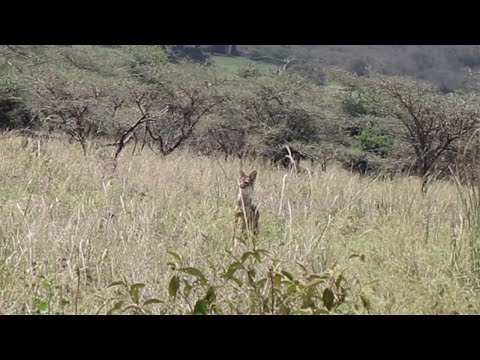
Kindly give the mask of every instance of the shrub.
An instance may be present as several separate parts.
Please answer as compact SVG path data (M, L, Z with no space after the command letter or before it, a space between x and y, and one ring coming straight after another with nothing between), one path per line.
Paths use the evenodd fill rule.
M392 149L393 143L392 139L385 135L384 135L379 131L377 123L371 119L367 121L367 125L360 133L356 138L358 142L358 145L362 151L372 153L381 157L385 157L389 155Z

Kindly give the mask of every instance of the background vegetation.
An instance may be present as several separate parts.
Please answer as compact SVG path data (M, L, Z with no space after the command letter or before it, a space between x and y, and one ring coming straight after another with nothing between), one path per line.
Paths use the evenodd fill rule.
M9 46L0 46L0 167L4 175L0 182L1 213L0 230L0 313L236 313L240 314L375 313L478 313L479 229L477 156L480 112L476 46L260 46L256 45L60 46ZM261 214L260 239L233 248L233 203L239 167L260 171L256 192ZM456 81L446 87L444 75Z

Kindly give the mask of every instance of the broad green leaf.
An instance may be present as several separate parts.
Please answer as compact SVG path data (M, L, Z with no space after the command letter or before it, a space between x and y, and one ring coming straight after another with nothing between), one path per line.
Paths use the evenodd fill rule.
M120 285L125 286L126 284L122 281L117 281L115 282L114 282L108 285L108 287L118 286Z
M178 275L174 275L171 279L169 283L168 290L168 292L171 297L175 297L177 293L180 286L180 280Z
M39 302L35 305L35 306L37 310L43 312L43 311L47 311L48 307L48 301L44 300Z
M121 307L123 306L124 302L122 299L114 304L113 308L110 309L107 313L107 315L112 315L120 311Z
M343 274L340 274L337 278L335 282L335 286L336 284L337 288L340 287L340 282L341 284L342 280L345 280L345 276L344 278Z
M50 289L53 285L54 282L53 279L47 279L42 282L42 284L43 288L48 289Z
M192 286L187 282L186 281L184 287L183 292L183 294L187 299L188 297L189 296L192 289Z
M287 289L287 293L290 294L298 292L298 288L297 284L293 283L295 284L290 285Z
M261 255L266 253L266 250L260 249L256 249L258 250L255 250L252 254L257 261L260 262L261 262Z
M340 304L336 307L335 311L338 313L348 313L350 309L350 305L348 303L344 302Z
M144 287L145 287L145 284L137 283L138 284L134 284L130 287L130 291L129 292L132 299L136 304L138 304L140 296L139 290Z
M307 280L308 281L312 281L316 279L326 279L326 277L321 275L313 274L314 275L310 275L306 278Z
M289 272L285 271L281 271L282 274L290 280L293 281L294 278L293 277Z
M232 277L228 279L231 280L235 282L239 287L241 287L246 284L241 280L236 277L232 276Z
M224 314L222 309L218 306L216 305L218 304L213 304L212 307L213 312L218 315L222 315Z
M364 307L367 311L370 311L371 309L371 305L370 301L366 296L362 295L360 295L361 300Z
M279 274L275 274L274 277L274 285L275 287L279 287L282 283L282 276Z
M233 262L229 267L226 273L222 274L222 277L229 279L233 276L236 271L243 266L240 262Z
M181 256L176 253L172 251L167 251L167 253L168 253L174 257L175 257L176 260L180 262L182 261L182 260Z
M204 300L206 299L201 299L196 302L193 312L194 315L207 315L208 313L208 301Z
M145 301L143 305L146 306L146 305L157 304L164 303L164 302L158 299L150 299L146 301Z
M327 310L323 309L318 309L314 311L314 314L317 315L325 314L329 314L331 313Z
M267 282L267 278L265 278L258 280L256 283L256 284L259 288L263 288Z
M312 315L313 313L314 312L310 309L297 309L299 310L295 310L290 314L295 315Z
M323 293L323 299L322 299L325 306L328 310L331 310L333 306L334 302L334 295L331 289L330 288L326 288Z
M210 286L207 291L207 293L205 297L205 301L206 300L210 303L211 303L215 300L216 296L215 289L213 286Z
M181 271L196 277L200 279L203 283L207 283L207 280L203 274L199 269L191 267L185 267L187 268L182 268L178 270Z
M305 285L305 288L308 288L313 287L317 285L325 282L325 280L321 278L317 278Z
M249 258L247 257L254 256L253 252L247 251L249 252L245 252L242 256L241 261L243 263Z
M143 313L142 309L136 305L129 305L123 309L122 310L122 311L120 312L125 313L130 310L133 309L135 310L135 313Z
M310 308L315 307L315 303L313 299L314 294L315 296L316 289L312 287L309 287L303 297L303 301L302 306L304 308Z

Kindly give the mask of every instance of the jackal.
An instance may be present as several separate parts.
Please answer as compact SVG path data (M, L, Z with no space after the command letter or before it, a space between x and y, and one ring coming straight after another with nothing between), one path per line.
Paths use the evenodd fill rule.
M235 214L237 224L241 218L241 227L243 235L247 234L257 236L259 229L259 215L258 206L253 203L253 194L254 186L257 174L257 170L253 170L248 176L240 169L240 178L238 183L239 189L236 203L237 207L237 210Z

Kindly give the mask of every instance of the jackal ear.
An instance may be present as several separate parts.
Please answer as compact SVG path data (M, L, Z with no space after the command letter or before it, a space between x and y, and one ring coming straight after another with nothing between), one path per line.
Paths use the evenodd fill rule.
M246 175L243 170L240 170L240 176L242 177L246 177Z
M257 171L255 170L253 170L250 174L250 176L249 174L250 179L255 180L257 175Z

